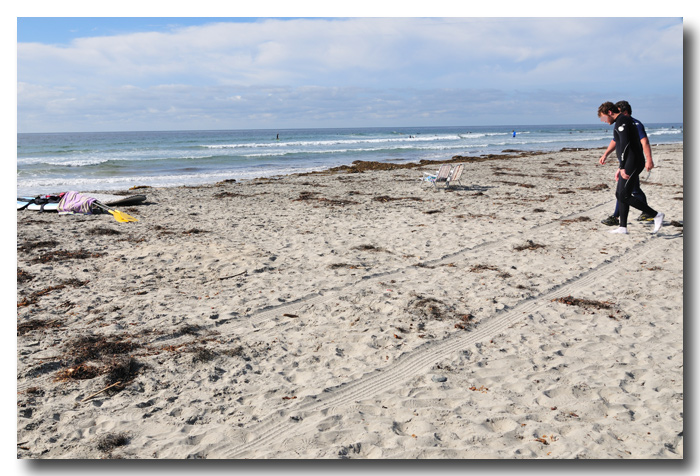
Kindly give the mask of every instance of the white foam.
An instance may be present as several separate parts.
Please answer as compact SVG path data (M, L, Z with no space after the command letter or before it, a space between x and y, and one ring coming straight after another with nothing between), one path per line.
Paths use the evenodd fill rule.
M203 145L204 148L217 149L261 148L307 147L314 147L334 145L368 144L387 143L397 143L402 142L407 143L458 140L469 138L469 136L451 135L438 135L434 136L416 135L416 136L396 138L356 139L323 140L319 141L272 141L268 143L245 143L223 144Z

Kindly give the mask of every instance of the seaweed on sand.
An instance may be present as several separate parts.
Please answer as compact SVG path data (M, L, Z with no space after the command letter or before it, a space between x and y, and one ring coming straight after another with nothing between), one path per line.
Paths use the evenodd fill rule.
M338 263L337 263L333 263L335 264L330 264L328 267L331 269L339 269L343 268L352 269L368 269L370 268L366 266L361 264Z
M27 252L42 248L54 248L59 245L58 241L54 240L44 240L40 241L33 242L29 241L26 241L18 247L18 250Z
M219 199L226 198L230 198L245 197L247 196L240 193L227 191L223 191L218 193L214 194L214 198Z
M155 230L161 232L158 234L162 236L167 235L172 235L175 233L174 232L160 225L156 225L152 228Z
M405 197L392 197L384 195L385 196L377 196L373 197L372 201L378 201L384 203L386 203L392 201L405 200L422 201L422 198L416 197L407 196Z
M302 191L298 198L293 201L315 201L320 202L327 205L339 205L343 206L347 205L358 204L358 202L350 200L334 199L330 199L322 197L317 197L318 192Z
M89 361L95 361L112 358L117 355L121 355L129 353L140 348L140 344L125 339L121 336L115 336L111 337L91 335L80 337L68 342L66 346L67 354L77 364Z
M592 300L575 298L570 295L568 296L551 300L554 302L559 302L567 305L580 307L593 313L598 310L608 311L608 317L617 321L622 320L630 319L630 315L616 308L615 304L609 301L596 301Z
M92 379L101 374L100 368L96 366L83 363L79 364L79 365L62 370L57 373L56 378L57 381L75 380L81 380Z
M516 251L531 250L537 249L540 248L545 248L545 245L536 243L531 240L527 240L527 243L524 245L515 246L514 248Z
M580 222L590 222L591 218L586 216L583 216L572 219L565 219L561 220L561 224L563 225L568 224Z
M57 319L46 320L42 319L34 319L21 323L17 324L17 335L20 336L36 330L46 329L53 328L58 328L62 326L62 322Z
M456 311L455 307L440 300L435 298L416 295L415 298L408 303L408 312L413 315L425 320L440 321L450 321L457 320L453 328L470 331L476 327L475 317L471 314L463 314ZM425 328L425 323L420 323L417 329L421 330Z
M82 250L76 251L58 250L56 251L44 253L36 258L29 261L32 263L46 263L56 261L62 261L78 259L98 258L104 256L104 253L94 253Z
M17 283L19 284L24 283L30 281L35 278L34 277L34 276L28 272L19 268L17 268Z
M122 432L123 433L109 433L105 435L98 439L96 447L100 451L108 453L118 447L127 445L130 441L129 437L126 433Z
M352 249L361 251L380 252L385 252L390 253L389 251L383 248L372 245L359 245L352 248Z
M113 387L115 393L119 391L126 384L130 382L138 375L139 371L143 366L132 357L126 357L122 356L111 359L107 364L102 367L102 373L106 374L106 381L107 385L114 385L118 383L122 384L118 387Z
M613 303L606 301L596 301L592 300L575 298L570 295L568 296L552 300L555 302L559 302L567 305L574 306L582 307L588 309L600 309L609 310L613 308Z
M464 330L473 330L476 326L475 317L471 314L466 314L461 316L459 320L453 327Z
M93 235L97 235L102 236L119 235L122 233L121 232L112 228L106 227L96 227L87 231L88 234Z
M434 298L417 295L414 299L409 302L408 306L411 313L417 315L422 318L433 320L442 321L453 317L454 311L453 307L440 300Z
M199 229L197 228L192 228L192 229L184 231L183 230L183 234L192 235L192 234L196 234L209 233L208 231Z
M193 354L192 361L194 363L199 363L197 362L205 363L210 361L214 359L218 356L218 353L210 349L202 347L197 347L192 350Z
M47 294L52 291L63 289L67 286L79 287L83 286L90 281L81 281L75 278L68 279L70 280L65 280L61 283L57 285L48 287L41 290L35 292L24 298L22 301L18 302L17 307L23 307L28 306L34 304L38 302L38 298Z
M182 335L192 335L196 336L199 335L202 330L202 329L199 325L193 324L184 324L177 332L177 334Z
M471 267L469 271L472 272L479 273L486 270L499 271L500 271L498 267L490 265L480 264L479 265L475 265Z
M535 188L536 186L532 184L507 181L501 181L503 180L497 182L503 183L510 186L519 186L525 188Z

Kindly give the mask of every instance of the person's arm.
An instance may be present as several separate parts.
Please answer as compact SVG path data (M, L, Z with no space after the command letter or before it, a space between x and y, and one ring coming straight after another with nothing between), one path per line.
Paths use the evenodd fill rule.
M617 123L616 121L615 126L617 130L617 136L621 153L619 168L620 170L620 176L624 179L628 179L631 174L632 174L634 167L633 161L629 159L631 151L629 147L632 147L631 141L633 133L630 126L635 127L631 124L623 122ZM634 134L636 137L637 133L635 128Z
M642 146L646 160L645 167L646 171L651 171L654 167L654 161L653 163L652 153L649 141L647 137L644 137L641 141Z
M615 148L616 147L616 143L614 139L613 139L604 153L599 160L599 164L603 165L605 164L608 156Z

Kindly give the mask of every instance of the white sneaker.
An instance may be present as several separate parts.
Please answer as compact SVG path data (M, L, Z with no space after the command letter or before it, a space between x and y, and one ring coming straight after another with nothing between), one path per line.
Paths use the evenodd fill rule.
M656 217L654 217L654 229L652 233L654 234L658 232L661 227L662 227L664 218L665 217L664 213L657 213Z
M608 231L609 233L616 234L628 234L628 231L626 227L619 227L616 229Z

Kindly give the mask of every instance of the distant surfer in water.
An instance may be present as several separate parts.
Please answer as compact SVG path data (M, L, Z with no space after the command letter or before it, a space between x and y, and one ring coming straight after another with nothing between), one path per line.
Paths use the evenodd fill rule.
M516 137L516 132L514 129L512 132L512 137Z
M277 140L279 140L279 134L277 134L276 139Z

